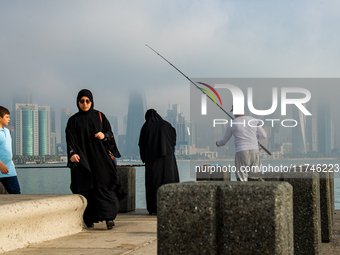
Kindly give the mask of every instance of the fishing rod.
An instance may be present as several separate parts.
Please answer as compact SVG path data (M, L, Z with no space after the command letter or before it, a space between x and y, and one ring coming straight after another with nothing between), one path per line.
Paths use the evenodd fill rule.
M148 45L146 43L146 46L154 52L169 64L185 77L188 80L198 89L210 99L216 105L225 113L233 120L235 119L225 110L220 105L215 103L215 100L214 100L204 91L199 87L197 86L195 82L194 82L187 76L175 66L160 54ZM266 149L262 144L258 142L258 144L267 154L271 155L271 152Z

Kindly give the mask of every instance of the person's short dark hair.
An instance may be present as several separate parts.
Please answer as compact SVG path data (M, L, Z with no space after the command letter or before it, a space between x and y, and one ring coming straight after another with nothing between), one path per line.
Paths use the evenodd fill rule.
M4 115L9 114L10 114L10 111L6 108L2 106L0 106L0 117L4 117Z

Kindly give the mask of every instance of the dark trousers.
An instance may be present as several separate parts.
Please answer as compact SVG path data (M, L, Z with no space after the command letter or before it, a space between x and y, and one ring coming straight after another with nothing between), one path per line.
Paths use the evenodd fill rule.
M21 194L20 188L17 176L14 176L10 177L0 178L0 181L3 185L9 194Z

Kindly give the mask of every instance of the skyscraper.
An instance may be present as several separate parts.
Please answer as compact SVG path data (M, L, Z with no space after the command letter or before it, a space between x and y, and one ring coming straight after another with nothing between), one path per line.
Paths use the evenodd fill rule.
M318 144L318 152L326 154L330 154L331 152L331 122L330 109L331 111L330 104L330 99L326 97L320 97L319 100L318 111L317 122L318 120L317 130L318 136L317 134Z
M306 135L307 151L312 151L316 152L318 150L317 147L318 142L317 139L317 104L313 104L309 102L308 105L307 103L308 108L312 114L312 116L306 116Z
M140 131L146 119L144 118L147 106L146 107L146 102L145 95L140 92L131 92L129 96L129 102L127 120L126 142L124 150L124 154L127 155L131 154L134 155L139 156L139 148L138 146Z
M51 155L51 117L50 106L38 106L38 113L39 133L39 155Z
M292 153L296 154L297 153L307 154L306 139L306 118L304 114L301 110L296 107L292 110L293 119L297 121L297 126L293 127L292 134Z
M24 156L28 155L32 156L35 155L39 155L39 140L38 117L38 104L15 104L15 117L16 121L15 126L15 141L16 147L15 154Z
M111 125L112 131L117 138L118 140L118 117L116 116L107 116L107 118L109 121Z
M65 155L66 155L66 142L65 131L68 120L71 116L72 114L68 108L61 108L61 113L60 117L61 119L60 123L61 131L61 146L62 154Z
M176 130L177 138L176 145L176 149L179 150L183 151L187 149L183 148L188 145L188 135L187 122L184 116L180 111L180 105L178 104L173 104L172 106L172 110L169 109L167 112L167 116L166 119Z

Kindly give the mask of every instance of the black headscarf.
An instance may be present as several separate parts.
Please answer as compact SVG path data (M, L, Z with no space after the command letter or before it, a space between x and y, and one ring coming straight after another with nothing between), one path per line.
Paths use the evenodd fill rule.
M79 112L85 113L79 106L79 102L83 96L88 97L91 102L92 103L90 108L89 111L93 110L94 106L93 96L91 91L87 89L81 89L83 90L79 91L77 98L77 102L76 102Z
M175 150L176 140L176 132L169 122L163 120L161 116L153 109L150 109L146 112L145 117L146 121L143 126L141 130L139 141L140 153L141 158L143 162L149 162L155 160L160 157L173 154Z
M156 110L152 109L150 109L146 112L145 117L146 123L150 124L150 122L154 122L163 121L162 117L158 114Z

